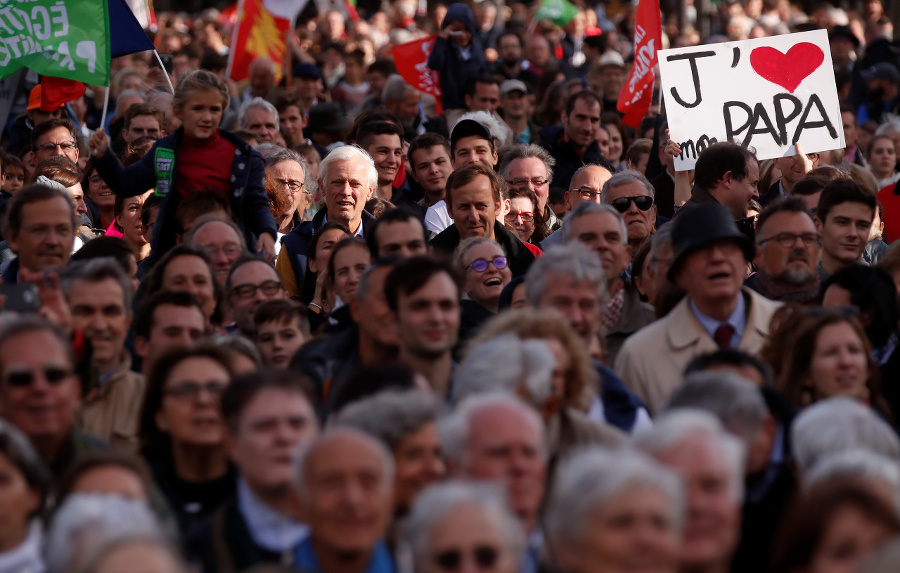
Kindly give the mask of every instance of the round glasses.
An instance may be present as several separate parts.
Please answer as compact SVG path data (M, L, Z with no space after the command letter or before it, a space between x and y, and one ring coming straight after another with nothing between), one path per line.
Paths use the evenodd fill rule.
M480 273L486 271L489 265L493 265L495 269L500 270L507 268L508 264L507 258L503 256L497 256L491 260L481 259L475 259L468 267Z

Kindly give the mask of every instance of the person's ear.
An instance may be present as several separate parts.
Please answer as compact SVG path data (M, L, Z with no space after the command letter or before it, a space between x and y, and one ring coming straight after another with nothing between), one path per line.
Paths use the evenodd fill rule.
M816 227L817 233L821 234L823 230L823 223L817 214L814 218L814 222Z
M722 180L722 182L725 187L730 187L731 183L735 180L733 172L729 171L728 171L723 175Z
M135 336L134 342L134 346L136 354L140 357L145 360L147 359L148 347L148 342L146 338L142 336Z
M154 416L154 420L158 430L162 432L168 432L170 427L167 417L162 410L158 410Z

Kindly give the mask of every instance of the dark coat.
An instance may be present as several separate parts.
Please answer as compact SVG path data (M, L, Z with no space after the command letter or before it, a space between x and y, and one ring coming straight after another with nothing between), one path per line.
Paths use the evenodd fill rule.
M323 208L316 213L312 221L308 221L294 227L292 231L284 235L281 240L283 249L288 257L299 288L303 287L307 266L307 252L312 238L315 233L324 223L327 213L327 209ZM361 215L361 222L364 236L375 221L375 217L364 210Z
M506 253L509 263L509 267L513 277L523 276L535 259L535 255L511 232L502 224L495 221L494 226L494 240L498 242ZM431 244L435 251L451 258L461 239L460 235L455 225L451 225L432 239Z
M671 219L675 214L674 203L674 180L665 170L650 181L655 190L654 201L657 207L657 215Z
M268 550L256 544L241 513L235 496L231 499L198 529L190 534L185 541L184 552L191 564L200 566L203 573L239 573L261 563L279 563L283 557L279 554Z
M181 197L179 190L173 188L164 190L157 180L156 155L158 149L169 149L174 151L175 157L171 166L171 180L174 185L178 167L177 151L183 137L183 128L179 128L176 132L157 141L141 161L126 168L118 160L109 147L103 157L93 159L98 172L115 194L122 197L134 197L154 187L158 193L164 193L152 239L152 259L156 260L175 244L176 235L179 231L175 215ZM277 237L277 226L271 213L264 185L265 165L262 156L241 139L228 131L220 130L219 134L236 146L235 157L223 158L223 161L232 161L232 191L231 202L232 212L244 231L247 244L253 249L260 234L269 233L273 238Z
M332 410L341 391L359 367L359 330L357 326L353 326L332 336L310 342L302 347L293 358L291 362L292 367L310 379L316 393L316 408L322 420L326 418L328 413Z
M556 164L553 170L553 176L550 187L554 189L567 189L576 170L585 165L594 164L603 166L614 172L606 159L602 155L597 141L592 141L582 154L571 141L561 141L564 131L564 126L553 125L543 128L539 133L541 146L545 148L556 160Z
M9 130L9 140L6 147L6 152L10 155L18 156L23 149L31 143L31 136L33 128L30 120L24 114L15 119Z
M462 22L472 35L469 60L463 59L461 49L455 44L438 36L436 39L427 63L428 67L440 73L440 85L443 109L465 108L465 95L468 84L473 78L488 71L483 49L479 41L472 11L466 4L457 3L449 6L447 13L443 21L442 30L454 21Z
M772 184L767 192L759 195L759 201L760 205L764 207L778 199L781 195L780 188L780 179Z
M625 384L613 370L598 362L594 362L594 366L600 376L599 394L603 404L604 416L608 423L627 433L631 431L637 417L638 411L642 408L646 409L645 405L639 397L627 388Z

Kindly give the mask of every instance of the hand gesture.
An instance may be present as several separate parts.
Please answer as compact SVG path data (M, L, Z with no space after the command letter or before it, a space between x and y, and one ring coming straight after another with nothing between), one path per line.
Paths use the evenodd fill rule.
M270 233L262 233L258 239L257 252L265 257L266 261L270 263L274 263L276 258L275 247L275 239Z
M89 141L89 147L93 156L96 157L100 157L104 155L109 145L109 140L105 131L102 126L96 130Z
M666 133L667 139L665 147L664 152L668 157L673 158L681 155L680 145L671 139L669 134L669 130L667 128Z

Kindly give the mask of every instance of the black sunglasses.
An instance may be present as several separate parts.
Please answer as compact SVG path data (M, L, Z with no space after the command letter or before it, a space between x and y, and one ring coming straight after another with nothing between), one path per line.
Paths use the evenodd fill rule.
M456 549L452 549L438 553L434 557L434 562L442 571L459 571L462 567L464 555L463 551ZM493 568L499 557L499 550L493 546L476 546L471 554L477 567L483 570Z
M5 373L4 379L10 386L17 387L27 387L34 384L36 377L36 371L25 369L22 370L12 369ZM71 374L71 370L58 366L44 366L41 370L46 381L53 385L59 384L66 380Z
M653 198L649 196L637 196L635 197L621 197L611 201L611 204L618 212L623 213L627 212L630 207L630 203L634 202L638 209L642 211L647 211L653 206Z

